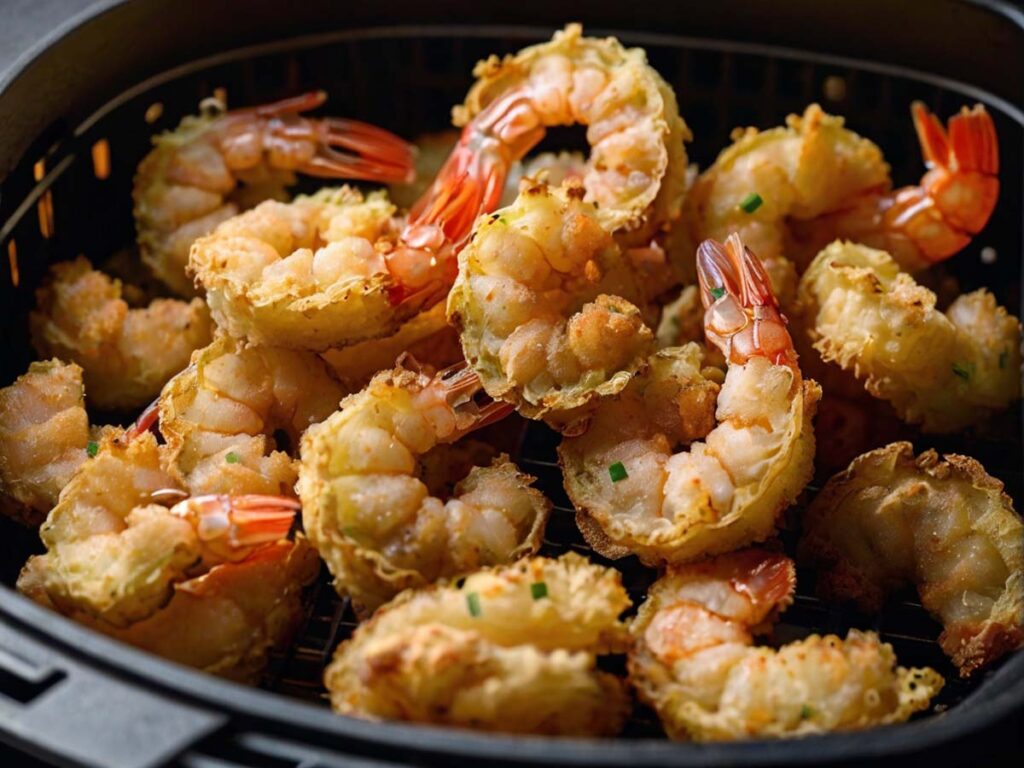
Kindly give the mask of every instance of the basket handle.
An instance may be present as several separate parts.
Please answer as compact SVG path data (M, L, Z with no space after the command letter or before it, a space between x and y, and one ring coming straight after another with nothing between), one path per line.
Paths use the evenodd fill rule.
M8 621L8 617L0 617L0 741L34 756L59 763L100 768L148 768L170 762L183 751L226 723L227 716L187 704L132 684L105 671L91 668Z

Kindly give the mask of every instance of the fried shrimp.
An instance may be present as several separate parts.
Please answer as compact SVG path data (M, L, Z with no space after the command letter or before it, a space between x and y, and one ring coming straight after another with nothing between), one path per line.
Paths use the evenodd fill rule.
M148 636L162 648L180 644L175 657L192 664L192 659L204 659L202 666L230 675L241 675L264 659L267 648L283 640L290 628L284 617L297 618L299 591L316 573L315 556L303 541L285 541L299 506L292 498L258 496L206 496L186 498L169 508L159 503L162 499L179 500L186 496L163 470L159 446L152 435L146 433L126 443L109 436L103 440L95 457L84 464L65 489L40 531L47 553L30 558L17 583L22 592L104 632L154 650L140 639ZM249 595L227 589L233 567L249 568L253 557L274 559L283 572L274 579L248 586ZM220 582L222 615L206 613L202 608L210 582ZM159 624L163 637L134 626L141 622ZM259 591L278 587L275 592L260 596ZM200 609L196 615L187 609L190 604ZM241 611L248 621L239 621Z
M90 428L85 406L81 367L55 360L32 363L27 372L9 386L0 390L0 488L4 512L30 525L38 525L56 503L60 492L88 456Z
M458 271L457 256L470 237L479 215L493 211L500 204L513 165L541 140L549 126L587 124L592 153L582 180L585 193L593 203L596 222L619 238L623 246L648 243L652 233L677 216L683 198L686 157L683 142L690 134L679 115L673 91L647 63L642 49L625 49L613 38L602 40L582 37L580 25L570 25L547 43L530 47L501 61L494 57L476 65L477 80L463 105L452 110L455 123L463 128L461 137L433 184L411 210L397 247L386 255L386 263L397 287L391 298L395 305L410 301L425 308L444 299Z
M301 113L322 105L326 99L324 92L316 92L262 106L226 112L223 104L215 100L203 101L201 115L185 118L177 129L154 138L155 147L139 165L133 189L137 235L143 260L164 283L183 296L194 295L195 289L185 270L191 243L240 211L266 199L282 199L296 172L313 176L360 179L384 182L410 179L413 160L411 148L399 138L379 128L352 120L301 117Z
M735 141L698 180L688 199L688 217L695 240L738 232L766 263L778 289L786 273L785 260L794 260L801 268L827 243L839 236L890 250L904 269L918 270L957 252L985 225L994 207L998 191L998 165L996 137L991 118L980 105L950 120L951 146L937 120L918 102L911 108L929 170L919 185L891 190L890 170L878 146L845 128L843 119L825 114L817 104L810 105L802 116L790 115L786 126L762 132L752 129L735 133Z
M324 678L335 712L356 717L445 724L483 730L552 735L613 735L621 729L630 706L622 680L595 668L596 655L624 651L629 634L618 617L631 603L616 571L589 563L579 555L568 554L558 559L535 558L478 572L454 583L407 591L379 611L338 648Z
M724 245L710 240L699 246L698 261L707 338L727 357L728 369L720 390L711 371L700 371L702 357L696 345L659 353L652 361L653 372L635 382L622 397L601 402L588 430L580 437L565 440L559 450L567 491L576 508L581 530L597 551L616 557L635 552L645 563L680 562L763 540L774 532L778 515L795 500L812 475L814 444L812 418L821 391L815 382L802 379L789 336L760 263L735 235ZM703 436L686 451L673 452L679 445Z
M791 603L795 580L794 563L782 555L750 548L692 565L672 567L652 586L630 629L636 642L629 656L629 675L641 698L655 708L671 738L716 741L772 737L792 737L835 731L857 730L907 720L913 713L927 708L945 681L931 668L908 669L897 666L892 647L870 632L850 631L846 638L813 635L775 649L753 646L754 636L769 631L775 616Z
M376 375L364 390L344 400L339 411L303 435L298 490L302 501L304 530L327 563L339 592L350 596L361 611L369 612L405 588L425 586L441 577L468 572L484 566L509 562L538 550L551 504L530 485L535 479L520 472L503 454L487 467L474 467L446 502L432 495L419 475L419 463L427 452L507 414L509 409L496 403L480 406L471 399L480 386L476 375L464 365L433 376L402 367Z
M310 197L300 197L290 204L268 201L219 225L212 234L195 241L188 266L205 289L214 318L230 335L253 343L306 348L318 351L393 333L420 309L415 302L392 303L391 294L395 288L389 274L384 253L394 246L398 233L396 210L382 190L365 196L357 190L345 187L323 190Z
M91 404L104 410L130 412L141 408L154 399L168 380L187 365L192 351L211 342L212 326L208 310L200 298L187 302L169 299L156 299L144 308L131 308L123 298L121 282L93 269L88 260L81 256L73 261L57 263L51 268L47 282L37 292L37 309L30 314L30 327L33 346L42 357L54 356L80 365Z
M1020 398L1021 328L1018 319L996 304L993 295L983 289L958 297L944 314L935 308L936 294L915 283L887 253L847 242L834 242L818 255L800 281L799 310L803 324L825 362L834 362L863 380L869 393L892 404L902 420L919 425L925 432L951 432L982 423Z
M873 613L881 608L888 594L908 583L916 587L924 607L942 622L944 629L938 641L964 677L1024 644L1024 524L999 481L989 476L978 462L962 455L946 455L944 462L933 449L915 458L911 444L901 441L864 454L830 480L805 513L801 557L820 569L817 584L821 594L832 600L855 600L860 608Z
M133 433L146 429L158 416L160 429L167 442L168 464L175 480L193 495L217 493L290 494L298 475L289 451L295 452L303 430L331 414L347 391L332 377L324 362L309 352L269 347L244 347L224 336L194 355L191 366L171 380L157 403L135 426Z
M462 106L453 109L453 122L464 130L459 143L438 179L461 176L468 165L483 168L475 177L486 182L475 193L482 196L501 189L512 162L520 159L542 139L548 127L585 124L591 152L582 178L588 201L597 205L599 224L612 233L628 232L644 240L678 215L682 201L687 160L683 143L692 137L681 117L673 90L647 62L643 49L626 49L614 38L584 38L580 24L570 24L548 42L528 47L503 59L493 56L477 65L473 73L477 80Z
M465 358L477 372L489 396L515 404L520 413L531 418L555 417L594 399L621 391L653 348L653 336L640 311L629 299L639 301L631 269L609 234L601 227L595 207L584 201L581 187L552 188L542 184L523 188L513 204L478 222L472 242L461 252L459 274L448 300L448 319L459 329Z

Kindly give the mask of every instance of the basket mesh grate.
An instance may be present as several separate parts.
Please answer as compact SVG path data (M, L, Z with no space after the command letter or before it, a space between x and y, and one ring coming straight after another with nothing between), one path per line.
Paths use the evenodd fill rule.
M232 106L256 103L317 86L331 93L330 112L380 123L408 136L448 128L448 109L466 93L473 62L491 53L517 50L527 39L543 39L544 33L496 34L477 29L433 34L420 29L382 37L343 36L311 46L222 62L153 86L118 105L75 136L58 122L39 139L38 158L28 158L4 180L0 202L0 244L9 263L0 267L0 327L4 328L6 349L0 381L7 382L23 371L32 356L27 341L27 317L34 291L50 262L84 253L96 262L132 244L130 193L134 165L147 151L151 133L171 128L203 98L223 87ZM816 100L828 111L848 116L849 126L881 144L898 183L911 183L923 171L907 105L919 98L943 115L957 109L966 99L951 90L862 69L661 38L653 43L625 34L623 40L644 44L651 62L676 89L682 112L697 138L690 148L691 159L706 167L737 125L772 126ZM940 628L913 599L893 600L879 617L863 617L813 597L813 574L799 573L797 600L776 628L775 640L784 642L812 632L844 633L850 626L876 630L893 645L903 665L934 665L949 681L938 702L939 709L959 703L983 678L961 682L935 642ZM336 645L351 633L357 622L347 601L338 598L324 575L309 591L307 615L292 645L273 657L261 686L282 695L326 704L320 676ZM1020 315L1020 234L1014 204L1022 199L1019 173L1004 174L1001 204L985 233L946 268L964 290L989 285L1001 303ZM555 458L556 436L540 424L530 426L517 459L555 503L543 554L558 554L571 548L594 556L577 532ZM1018 501L1022 484L1019 409L1001 423L996 437L915 440L917 449L930 446L975 455ZM996 113L1004 168L1021 169L1021 126ZM3 529L3 579L9 584L35 542ZM628 557L612 565L621 569L636 604L655 574ZM641 737L661 733L651 713L640 708L629 725L626 735ZM90 157L95 142L106 140L112 160L109 176L99 179ZM982 264L978 253L987 245L1002 256L993 264ZM46 196L52 221L45 227L37 212ZM790 527L781 536L791 554L798 532ZM154 121L144 119L156 103L162 108Z

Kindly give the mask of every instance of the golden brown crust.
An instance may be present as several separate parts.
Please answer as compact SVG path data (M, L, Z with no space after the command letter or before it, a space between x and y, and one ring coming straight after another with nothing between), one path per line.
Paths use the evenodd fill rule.
M828 600L854 600L863 611L878 612L891 592L908 582L917 586L923 605L945 623L940 643L964 677L1024 643L1024 526L1000 480L990 476L975 459L951 453L942 458L930 448L915 458L911 443L898 442L857 457L846 470L833 477L806 511L800 548L803 559L819 568L818 592Z

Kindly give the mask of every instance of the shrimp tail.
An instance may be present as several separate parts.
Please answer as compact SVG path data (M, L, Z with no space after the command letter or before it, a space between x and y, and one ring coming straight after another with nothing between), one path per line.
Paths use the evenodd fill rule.
M320 146L316 155L299 169L311 176L339 177L391 183L407 183L415 180L414 151L411 145L389 132L364 122L348 119L328 118L323 121L327 129L324 144ZM332 148L339 147L349 151L343 153Z
M919 186L897 190L888 209L883 214L887 227L907 237L916 245L923 267L946 259L963 249L986 225L997 203L1000 188L999 179L998 139L992 118L981 104L970 109L964 108L949 120L947 127L919 101L912 104L912 114L925 163L928 169Z
M987 175L996 175L999 170L998 141L993 120L982 105L977 105L972 109L962 108L961 112L949 119L948 132L937 117L920 102L913 102L912 115L926 165L930 168L938 166L954 169L963 172L975 172Z
M226 539L228 545L233 548L249 547L280 540L287 536L301 507L298 501L289 497L254 494L234 496L223 494L212 494L191 498L172 507L172 513L194 521L199 539L205 542Z
M144 409L131 426L127 428L121 436L120 442L126 444L138 438L143 434L152 430L159 423L159 411L160 399L159 397Z
M735 570L730 579L734 588L748 596L762 617L780 611L792 603L796 582L795 566L792 560L781 553L758 550L749 550L739 554L731 563Z
M267 121L272 135L278 140L286 143L303 137L308 132L315 135L316 149L312 156L295 169L310 176L333 178L338 177L390 183L411 181L415 178L414 148L396 135L377 127L360 121L335 118L301 118L300 114L324 105L327 98L326 92L319 90L253 108L250 114ZM335 147L344 148L347 152L338 151Z
M697 249L697 268L702 300L705 307L705 331L708 338L734 363L742 364L754 356L764 357L776 364L789 366L797 371L797 358L791 338L786 328L787 320L781 313L767 273L762 263L743 243L738 234L732 233L724 244L711 239L703 241Z
M454 442L467 434L503 419L514 410L514 406L508 403L490 400L483 403L477 402L476 397L483 389L478 373L463 361L439 372L435 378L440 382L445 393L445 397L456 417L456 427L451 433L445 436L445 442Z

